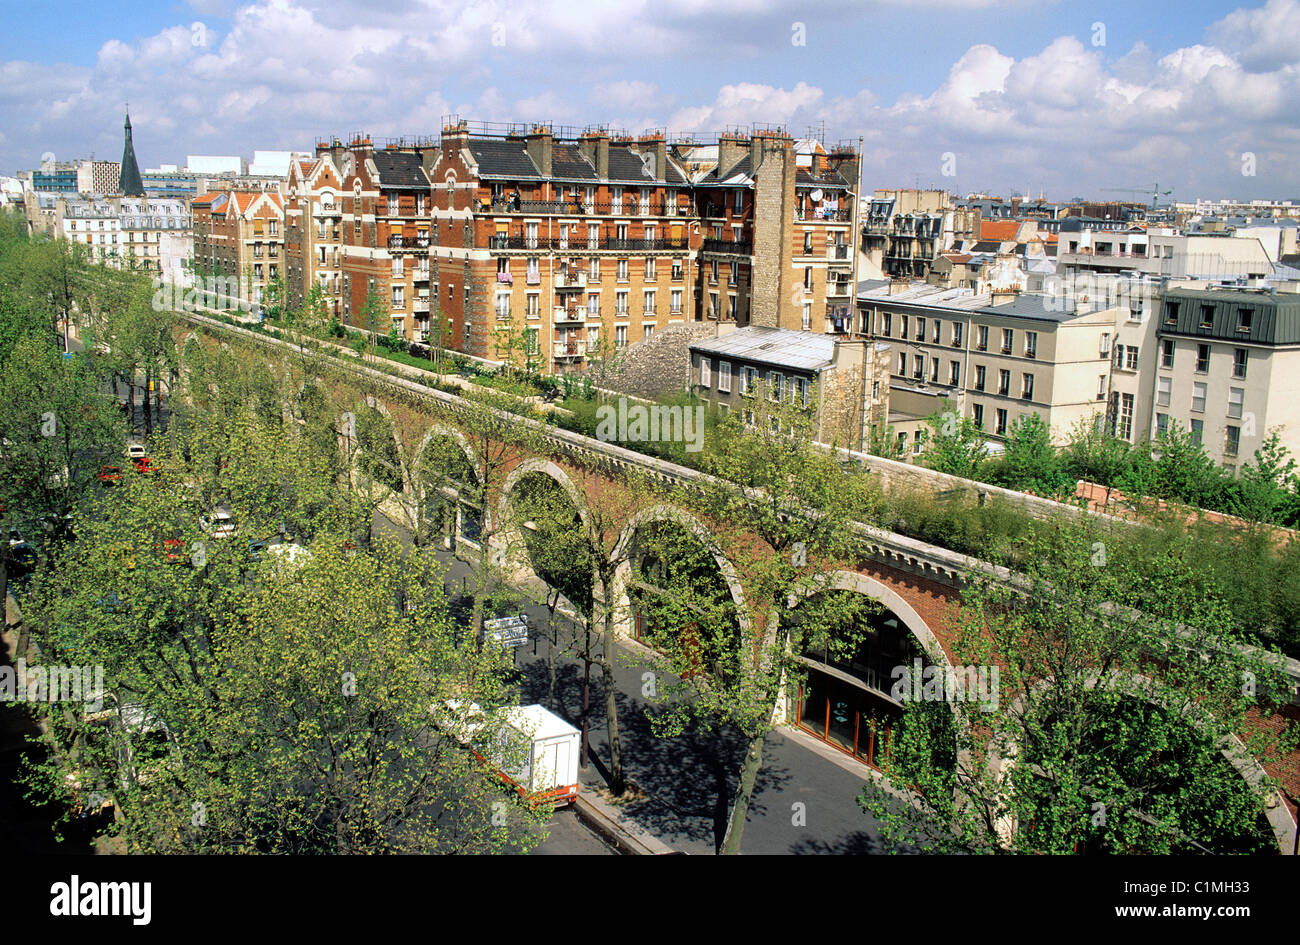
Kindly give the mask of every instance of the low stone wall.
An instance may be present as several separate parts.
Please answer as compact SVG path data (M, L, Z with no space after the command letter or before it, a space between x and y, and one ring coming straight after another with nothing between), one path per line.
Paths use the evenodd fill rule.
M650 338L634 342L606 366L594 361L589 368L589 374L596 385L621 393L649 399L681 393L686 386L690 344L697 340L715 337L717 328L716 322L704 322L669 326L655 332Z

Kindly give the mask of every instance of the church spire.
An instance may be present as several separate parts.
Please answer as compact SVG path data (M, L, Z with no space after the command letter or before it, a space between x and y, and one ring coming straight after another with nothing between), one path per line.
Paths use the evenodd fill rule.
M145 196L143 185L133 145L132 130L128 111L125 118L124 129L125 136L123 156L120 169L119 192L124 196L130 196L141 197Z

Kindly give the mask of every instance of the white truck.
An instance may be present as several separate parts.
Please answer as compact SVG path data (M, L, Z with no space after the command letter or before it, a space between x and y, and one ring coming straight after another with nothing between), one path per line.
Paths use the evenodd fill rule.
M578 793L579 730L540 705L503 707L488 715L476 704L453 699L434 709L435 722L496 770L500 777L533 803L550 803L561 806L574 802Z

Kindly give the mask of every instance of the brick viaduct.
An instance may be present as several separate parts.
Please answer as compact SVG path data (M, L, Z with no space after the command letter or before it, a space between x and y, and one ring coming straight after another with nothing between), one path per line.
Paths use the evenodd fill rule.
M709 548L738 604L743 601L745 580L736 571L714 530L686 510L628 495L621 473L634 470L667 486L687 486L702 473L549 425L513 418L511 422L531 424L537 435L535 451L503 450L497 458L497 485L485 511L488 523L495 514L501 522L513 489L528 474L548 476L565 490L584 519L595 502L629 511L616 534L602 536L611 555L618 555L646 522L671 518L685 524ZM893 532L862 526L864 555L834 574L834 587L862 593L883 604L909 630L919 649L937 663L949 663L955 631L953 611L967 574L977 568L1007 580L1013 576L1005 569ZM340 416L369 405L390 420L404 487L381 507L392 517L416 525L430 488L420 474L426 450L436 437L457 438L470 466L482 482L484 458L457 426L456 418L466 403L456 396L348 359L315 357L309 362ZM219 346L256 354L287 375L300 353L290 342L194 314L178 313L175 331L183 376L187 346L197 341L207 349ZM1278 780L1283 790L1270 794L1265 812L1282 853L1293 853L1296 841L1296 798L1300 798L1300 749L1264 766L1248 756L1239 741L1235 750L1223 753L1247 780L1254 780L1264 771ZM1283 718L1300 724L1300 661L1289 660L1293 696ZM614 602L627 601L627 565L623 566L612 590ZM518 579L537 581L526 562L511 561L512 569ZM622 615L618 625L622 634L630 632L630 620ZM465 538L451 544L461 553ZM1276 728L1288 723L1275 717Z

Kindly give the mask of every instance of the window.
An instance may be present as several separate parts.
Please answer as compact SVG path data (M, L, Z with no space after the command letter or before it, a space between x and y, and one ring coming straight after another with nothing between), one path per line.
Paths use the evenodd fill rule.
M812 234L809 230L804 233L803 248L803 255L810 255L813 253Z
M932 343L936 344L940 344L941 322L938 318L934 320L932 332Z
M1164 339L1162 342L1161 367L1165 368L1172 369L1174 365L1174 343L1172 339Z
M1101 355L1109 355L1111 351L1111 337L1110 333L1102 332L1100 339L1100 345L1099 350Z
M528 293L526 296L526 310L527 318L532 319L540 318L540 295L537 293Z
M656 290L644 290L643 298L644 307L643 312L645 316L652 317L655 315L656 303Z
M897 374L900 376L905 376L907 372L907 352L899 352L898 367Z
M1247 333L1251 331L1253 319L1253 310L1248 308L1242 308L1238 310L1236 331L1240 332Z
M1033 400L1034 384L1034 375L1030 374L1022 374L1022 399L1029 400Z
M933 356L930 360L930 378L931 382L937 383L939 378L940 362L939 358Z
M627 317L629 313L629 292L625 290L616 291L616 300L615 313L616 317Z
M615 327L615 348L623 348L627 346L627 325L620 325Z
M1002 334L1002 339L1001 352L1008 355L1013 349L1013 329L1003 329Z
M673 289L670 294L670 314L682 314L682 289Z
M805 302L802 307L801 327L803 331L809 331L811 328L811 316L812 302Z
M711 363L709 358L701 358L699 365L699 384L704 387L709 387L711 383Z
M1232 377L1240 379L1244 379L1247 375L1247 349L1241 348L1234 348L1234 360Z
M728 394L731 390L731 362L721 361L718 366L718 371L717 390Z
M1005 435L1007 428L1007 409L998 408L995 413L995 435Z
M1210 304L1203 304L1201 307L1201 314L1199 327L1203 329L1209 329L1213 327L1213 321L1215 306Z
M649 339L653 334L655 330L655 325L644 325L643 328L643 339Z
M629 278L629 264L627 259L621 259L617 261L616 274L616 278L618 282L627 282Z
M982 429L983 425L983 411L984 409L982 404L974 404L972 407L972 415L976 426Z
M983 365L977 365L976 369L975 390L984 392L986 384L986 367Z
M901 329L899 337L906 340L908 336L909 316L905 314L900 316L900 327Z
M1193 385L1193 395L1191 409L1194 412L1203 413L1205 409L1207 390L1207 385L1203 382L1195 382Z
M1239 426L1231 425L1226 426L1226 439L1224 451L1225 455L1233 457L1237 456L1240 448L1240 438L1241 430Z
M913 378L918 381L922 381L924 377L925 361L925 355L916 355L913 361Z
M1169 406L1171 402L1171 395L1172 379L1169 377L1158 377L1158 382L1156 402L1158 406Z
M1239 419L1243 417L1244 399L1244 388L1230 388L1229 393L1227 414L1229 418Z
M510 304L511 298L509 294L498 294L496 297L496 313L498 321L508 321L510 318Z
M998 394L1005 396L1009 394L1009 388L1010 370L999 370Z
M900 432L898 435L898 451L899 455L905 454L907 450L907 432Z
M884 313L882 316L882 334L887 337L891 335L892 329L892 313Z
M737 189L734 193L734 204L733 202L734 211L738 213L743 210L744 192L742 189Z
M1130 441L1132 437L1134 406L1134 395L1124 393L1121 397L1121 402L1117 434L1122 440Z
M1165 310L1165 325L1176 325L1179 313L1180 303L1171 301L1166 303Z
M645 260L645 280L652 281L656 279L656 260L652 257L647 257Z
M789 379L789 386L790 401L797 406L807 406L809 397L808 392L808 383L806 379L793 377Z
M1193 442L1198 446L1202 444L1204 425L1203 421L1198 419L1192 419L1190 422L1190 430Z
M919 317L916 320L916 330L915 339L919 341L925 341L926 323L926 319Z
M598 283L601 279L600 266L600 262L599 258L594 257L589 260L589 271L588 273L589 281Z
M1206 344L1198 344L1197 348L1196 373L1208 373L1210 364L1210 347Z
M1096 397L1097 400L1104 400L1105 396L1107 377L1106 375L1099 375L1098 387Z
M1134 371L1138 370L1139 348L1136 346L1130 345L1125 348L1125 365L1126 369Z
M988 349L988 340L989 330L987 326L978 326L977 341L977 348L982 351Z
M1169 415L1162 413L1157 413L1156 417L1157 425L1157 435L1159 436L1165 434L1169 428Z
M956 360L952 360L950 363L950 369L949 384L953 386L959 385L960 373L960 362Z
M952 325L952 338L951 342L953 347L960 347L962 343L963 331L963 324L959 322L954 322Z

